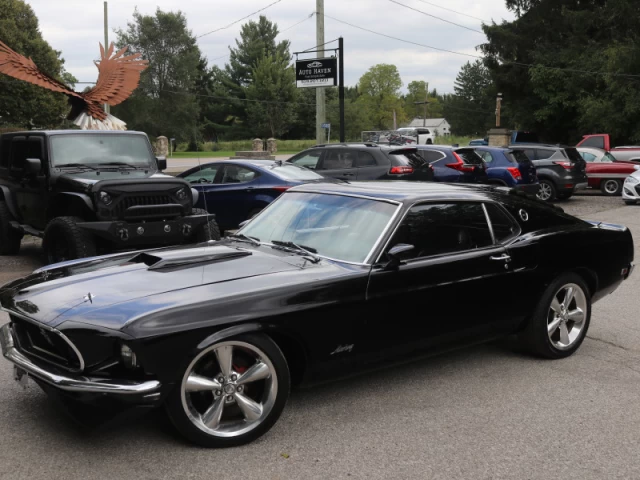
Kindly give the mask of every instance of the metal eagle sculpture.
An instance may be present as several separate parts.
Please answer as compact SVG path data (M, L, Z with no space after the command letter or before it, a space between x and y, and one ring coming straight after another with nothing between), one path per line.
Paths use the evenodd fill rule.
M103 104L114 106L119 104L129 97L139 84L141 72L148 66L148 61L142 59L139 53L125 56L127 46L114 53L115 46L112 42L107 52L100 43L100 50L101 60L95 63L99 71L99 75L95 87L86 92L80 93L72 90L64 84L40 71L32 60L19 54L0 41L0 73L31 83L55 92L63 93L68 96L71 107L68 119L83 129L92 130L126 130L126 124L122 121L104 111Z

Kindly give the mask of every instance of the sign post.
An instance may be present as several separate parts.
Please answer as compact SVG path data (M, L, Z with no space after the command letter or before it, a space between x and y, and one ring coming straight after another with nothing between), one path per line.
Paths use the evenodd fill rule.
M331 124L329 123L324 123L320 126L324 129L326 129L328 130L328 134L327 143L330 143L330 138Z
M293 52L296 56L296 84L298 88L319 87L325 87L338 86L339 92L340 143L345 143L345 118L344 95L344 46L343 37L338 38L339 45L337 49L310 50L306 50L302 52ZM326 50L338 51L338 58L318 58L314 59L298 60L298 54L307 54L312 53L323 52ZM328 124L322 124L322 128L327 128L330 137L330 125Z

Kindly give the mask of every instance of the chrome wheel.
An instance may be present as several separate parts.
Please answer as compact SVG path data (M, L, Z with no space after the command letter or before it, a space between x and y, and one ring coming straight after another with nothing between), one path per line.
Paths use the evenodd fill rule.
M613 195L617 194L620 189L620 185L618 181L616 180L607 180L606 182L605 180L603 187L606 194Z
M572 347L581 336L582 331L584 327L588 308L586 296L581 287L573 283L565 285L559 289L553 297L551 303L547 318L547 328L549 340L554 347L559 350L566 350Z
M239 341L227 341L216 344L200 353L187 368L181 384L181 393L182 405L189 420L199 429L209 435L219 437L234 437L242 435L258 427L270 413L275 403L278 391L278 382L275 368L265 353L254 345Z
M537 194L537 198L544 201L548 201L552 198L553 194L552 186L549 184L545 182L540 182L539 187L538 193Z

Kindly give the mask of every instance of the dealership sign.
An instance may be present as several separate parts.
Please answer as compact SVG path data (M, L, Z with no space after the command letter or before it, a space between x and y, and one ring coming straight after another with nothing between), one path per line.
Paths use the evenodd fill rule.
M322 59L300 60L296 61L296 79L297 87L329 87L337 85L337 58L324 58Z

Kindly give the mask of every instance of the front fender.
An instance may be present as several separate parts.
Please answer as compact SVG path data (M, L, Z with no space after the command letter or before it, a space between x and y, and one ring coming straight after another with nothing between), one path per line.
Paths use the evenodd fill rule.
M20 216L12 197L9 188L3 185L0 185L0 191L2 192L2 196L11 214L16 220L20 220Z
M64 197L68 197L71 201L75 200L76 201L80 200L90 211L94 211L93 205L91 199L88 195L82 193L70 192L61 192L60 195Z

